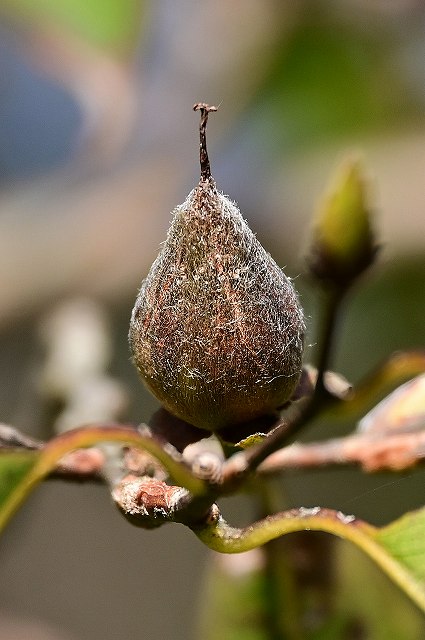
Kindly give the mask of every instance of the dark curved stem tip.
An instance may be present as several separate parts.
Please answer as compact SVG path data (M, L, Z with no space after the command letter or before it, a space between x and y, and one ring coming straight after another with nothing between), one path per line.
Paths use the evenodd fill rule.
M209 113L217 111L217 107L209 105L205 103L199 102L193 106L193 111L201 111L200 128L199 126L200 136L200 157L201 175L201 179L206 181L211 178L211 172L206 143L206 129Z

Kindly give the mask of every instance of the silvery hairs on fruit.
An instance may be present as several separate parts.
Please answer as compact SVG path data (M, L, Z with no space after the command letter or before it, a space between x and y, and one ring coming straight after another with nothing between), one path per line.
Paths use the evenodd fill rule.
M132 314L129 337L134 362L149 389L169 412L195 426L214 431L272 413L289 399L297 384L301 373L304 327L303 315L293 285L252 233L236 205L218 190L210 172L205 136L208 113L217 109L200 102L193 107L201 112L200 135L201 178L198 185L174 211L167 238L141 287Z

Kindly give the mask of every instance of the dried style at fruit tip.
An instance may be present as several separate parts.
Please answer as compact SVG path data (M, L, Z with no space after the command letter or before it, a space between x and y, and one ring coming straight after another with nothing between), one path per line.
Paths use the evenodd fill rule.
M272 413L288 401L297 384L301 372L304 329L303 314L291 282L257 240L234 203L218 191L210 172L205 135L208 113L217 109L201 103L193 108L201 111L200 139L201 178L198 185L174 211L167 238L141 287L132 314L129 338L134 361L147 386L169 412L197 427L214 431Z

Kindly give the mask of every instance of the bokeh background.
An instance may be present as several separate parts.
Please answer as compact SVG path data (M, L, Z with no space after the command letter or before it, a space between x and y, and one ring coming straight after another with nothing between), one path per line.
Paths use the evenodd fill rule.
M128 322L136 292L165 236L171 212L198 180L198 117L190 109L197 100L221 105L218 113L209 119L209 149L218 187L235 199L262 243L295 280L309 319L309 339L305 360L314 359L314 328L319 297L303 277L303 254L312 212L334 166L347 154L358 153L364 158L382 247L380 262L350 299L341 329L335 367L355 382L393 350L423 346L425 339L425 65L425 4L420 0L203 0L156 0L2 0L0 14L0 419L44 439L55 430L110 416L138 422L148 419L157 404L143 389L130 362L126 339ZM57 640L135 638L193 638L208 555L191 533L176 525L148 533L131 527L112 507L106 489L50 483L38 490L9 526L0 544L0 637L15 640L31 637ZM396 479L383 475L364 478L360 472L340 470L305 474L290 473L285 486L288 504L335 507L381 524L423 503L423 473L419 471ZM64 395L69 384L67 359L82 351L87 355L89 374L74 412L63 414ZM224 508L234 523L253 517L245 501L230 501ZM70 349L56 361L57 335L69 335ZM336 434L336 426L316 425L308 438ZM351 425L339 425L338 433L349 431ZM49 370L46 364L49 354L55 361Z

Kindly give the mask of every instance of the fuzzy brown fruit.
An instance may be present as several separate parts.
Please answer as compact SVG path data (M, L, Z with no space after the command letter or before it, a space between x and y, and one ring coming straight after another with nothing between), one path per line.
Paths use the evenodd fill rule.
M303 315L292 284L252 233L235 204L219 192L210 173L205 141L205 127L210 106L194 105L201 110L201 180L183 204L175 209L166 240L141 287L132 314L129 338L134 361L147 386L169 412L197 427L215 431L271 413L289 399L300 377L304 328Z

